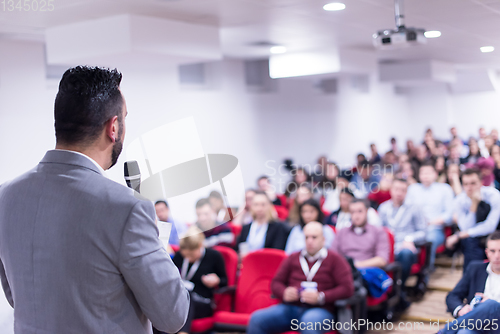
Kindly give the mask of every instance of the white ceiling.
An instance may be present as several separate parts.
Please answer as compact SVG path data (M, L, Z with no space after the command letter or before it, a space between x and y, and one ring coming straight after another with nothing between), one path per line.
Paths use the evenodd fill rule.
M262 42L285 45L290 52L334 47L358 49L377 53L377 57L382 60L401 59L433 59L451 62L466 67L489 67L500 68L500 0L405 0L406 25L431 30L439 30L443 33L440 38L429 40L427 45L392 51L376 51L372 45L371 35L376 31L387 28L394 28L394 0L344 0L346 10L338 12L326 12L322 8L329 0L118 0L54 0L54 12L45 12L3 11L0 3L0 38L12 38L44 40L44 28L80 21L127 13L157 17L219 27L223 54L228 57L250 58L267 56L269 47L257 45ZM492 53L484 54L479 51L480 46L493 45L497 50Z

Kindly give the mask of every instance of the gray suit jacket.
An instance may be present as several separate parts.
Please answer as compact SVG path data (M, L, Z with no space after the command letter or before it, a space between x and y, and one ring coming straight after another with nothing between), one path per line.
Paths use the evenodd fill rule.
M189 295L182 282L179 273L158 238L154 208L151 202L137 198L130 189L104 177L94 163L86 157L72 152L51 150L34 169L0 187L0 276L6 297L14 309L15 333L26 334L56 334L60 333L101 334L123 333L140 334L152 332L150 320L158 330L175 333L184 325L189 307Z

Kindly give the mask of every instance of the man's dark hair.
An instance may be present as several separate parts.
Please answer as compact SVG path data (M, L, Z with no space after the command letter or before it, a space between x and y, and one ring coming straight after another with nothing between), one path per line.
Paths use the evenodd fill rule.
M260 176L257 180L257 183L262 180L264 179L267 180L269 179L269 177L265 175Z
M209 198L215 198L221 200L223 199L221 194L217 191L213 190L215 191L213 191L209 194Z
M123 75L116 70L112 70L95 67L78 66L69 69L63 74L55 101L54 111L56 139L58 143L69 144L90 144L98 138L106 122L114 116L118 116L119 124L123 122L122 110L124 102L119 87Z
M423 167L432 167L435 171L435 166L433 162L431 160L427 160L429 161L426 161L420 165L419 170Z
M159 200L155 202L155 206L159 204L164 204L168 209L168 205L166 201L162 200Z
M500 240L500 230L496 230L498 231L495 231L488 236L486 240L486 243L492 240Z
M402 178L396 178L393 180L393 184L395 182L400 182L405 184L408 185L408 181Z
M363 199L356 198L349 204L351 205L357 203L363 203L363 204L367 210L368 209L370 208L370 204L367 200Z
M353 198L355 197L353 193L349 188L345 187L346 188L342 188L340 191L340 195L342 193L347 194Z
M209 198L203 198L199 200L198 200L195 207L197 209L202 207L206 205L209 205L211 208L211 205L208 199Z
M480 180L481 178L481 173L479 169L475 168L467 168L462 174L462 176L468 175L472 175L476 174L479 178Z

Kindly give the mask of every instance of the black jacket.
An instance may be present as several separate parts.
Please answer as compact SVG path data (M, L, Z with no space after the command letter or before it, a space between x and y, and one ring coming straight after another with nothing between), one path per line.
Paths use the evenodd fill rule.
M459 306L464 304L463 300L466 299L468 304L472 300L477 292L483 293L485 288L485 284L488 277L488 274L486 270L488 264L481 261L474 261L469 264L463 277L451 292L447 295L446 302L449 312L453 313L454 310Z
M268 228L265 239L264 248L271 248L284 250L285 248L289 233L290 233L290 229L287 224L276 222L270 222ZM248 224L243 227L240 235L237 241L236 248L237 252L239 249L239 244L242 242L246 242L249 234L251 224L254 222Z
M220 278L219 288L227 286L227 278L224 260L221 254L214 249L206 248L205 255L201 261L198 269L190 280L191 282L195 284L193 291L203 297L212 299L214 288L209 288L204 285L201 278L204 275L214 273ZM173 258L173 262L180 271L184 260L179 250ZM192 265L191 262L188 267L188 272Z

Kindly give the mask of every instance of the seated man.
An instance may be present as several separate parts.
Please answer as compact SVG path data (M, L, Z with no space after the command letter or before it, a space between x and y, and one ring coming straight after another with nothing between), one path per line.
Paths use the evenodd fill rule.
M425 241L426 231L426 222L418 207L405 201L408 185L407 181L402 179L395 179L390 188L391 200L382 203L379 208L379 214L381 218L383 226L388 228L393 232L395 239L395 249L396 261L400 262L402 266L402 286L404 287L405 282L409 275L412 266L417 260L418 251L414 243Z
M382 228L367 223L367 214L369 206L367 200L356 199L351 202L349 207L351 216L351 226L337 231L337 234L332 245L332 249L344 256L352 258L356 267L358 268L377 267L382 268L388 263L389 257L389 244L387 234Z
M204 247L212 247L218 245L229 247L233 247L233 244L235 237L230 228L226 223L218 225L216 212L211 205L209 199L200 199L196 204L197 223L196 224L198 228L202 230L205 236Z
M444 226L452 224L452 217L454 193L451 187L447 184L436 182L438 175L432 162L425 162L420 166L419 173L419 179L421 183L412 184L408 189L407 201L420 207L428 225L427 230L427 241L432 243L430 263L431 270L433 271L437 248L445 242Z
M312 222L303 227L306 240L306 248L300 252L294 253L284 260L271 284L271 289L274 296L281 300L280 304L256 311L252 315L247 330L248 334L280 333L305 327L307 323L311 322L315 323L333 319L334 301L352 296L354 292L354 287L351 268L344 258L338 254L324 248L323 224L316 222ZM317 329L306 333L327 333L328 328Z
M458 217L458 227L461 229L456 234L448 237L446 241L447 248L452 248L459 240L463 250L464 258L464 263L463 268L464 274L469 263L474 260L484 260L484 245L482 241L486 236L496 230L499 223L500 215L500 192L494 188L482 186L480 175L478 170L472 169L468 169L463 173L462 180L464 191L456 197L454 204L454 210Z
M273 207L271 202L266 193L261 191L256 191L252 200L251 207L251 212L253 220L251 223L243 226L241 233L237 240L236 249L243 258L249 252L265 248L271 248L284 250L290 230L286 224L273 221Z
M331 225L335 227L337 231L346 227L351 226L351 218L349 208L350 204L355 198L353 193L347 188L343 188L340 192L339 196L340 204L340 208L336 211L330 214L325 220L325 224ZM370 207L367 213L367 219L369 224L377 226L380 226L381 224L380 218L376 210Z
M170 211L167 202L162 200L160 200L155 203L155 210L159 221L171 223L172 225L171 231L169 239L169 244L175 246L179 245L179 236L185 233L187 226L183 223L178 221L176 222L173 221L170 216Z
M446 299L448 311L452 313L457 319L446 326L440 333L477 333L474 328L469 325L481 324L484 330L489 319L489 328L494 329L487 333L500 333L498 318L500 310L500 231L496 231L487 238L486 255L490 263L485 263L482 261L475 261L471 262L466 272L455 288L449 293ZM474 307L469 304L477 294L482 297L481 302ZM492 326L494 318L496 321L497 327Z

